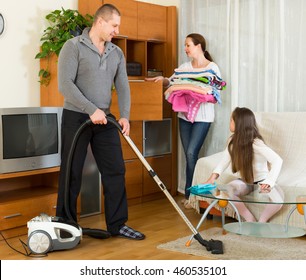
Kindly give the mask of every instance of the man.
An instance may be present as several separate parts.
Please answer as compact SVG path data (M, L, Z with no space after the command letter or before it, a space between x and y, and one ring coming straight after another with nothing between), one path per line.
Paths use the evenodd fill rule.
M106 120L106 116L110 115L111 93L114 84L119 97L120 117L118 122L122 127L122 131L125 135L129 135L130 127L129 123L130 105L130 92L126 70L125 58L121 50L111 42L112 38L119 33L120 19L120 12L114 5L106 4L98 9L94 17L93 26L84 30L81 36L76 37L67 41L60 52L58 63L58 81L59 89L65 98L62 121L62 156L56 216L66 218L64 201L65 197L65 171L67 163L67 158L75 133L82 123L89 118L94 125L88 126L79 138L72 161L69 191L69 208L73 218L76 222L77 218L76 210L77 200L81 187L82 171L89 142L99 170L101 175L105 200L105 216L108 232L113 236L118 236L136 240L144 239L145 235L125 225L128 218L127 202L125 186L125 168L122 153L120 139L117 128Z

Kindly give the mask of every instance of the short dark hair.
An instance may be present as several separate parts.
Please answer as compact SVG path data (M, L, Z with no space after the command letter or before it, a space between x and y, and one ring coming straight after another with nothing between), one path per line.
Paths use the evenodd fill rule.
M94 16L94 23L100 17L107 21L111 19L113 14L118 14L116 15L121 16L121 14L120 12L114 5L110 4L104 4L97 10Z

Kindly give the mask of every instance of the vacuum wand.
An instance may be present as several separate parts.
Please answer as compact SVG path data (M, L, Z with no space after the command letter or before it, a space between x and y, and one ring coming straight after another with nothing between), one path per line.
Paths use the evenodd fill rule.
M223 254L223 245L222 241L216 240L212 240L212 239L208 241L203 239L196 229L193 226L184 213L178 205L174 199L168 191L166 187L157 175L143 156L137 147L133 142L130 137L122 133L122 129L120 125L116 120L112 118L107 116L107 120L111 123L116 126L130 146L147 170L151 176L163 192L179 214L193 233L195 239L209 251L213 254Z

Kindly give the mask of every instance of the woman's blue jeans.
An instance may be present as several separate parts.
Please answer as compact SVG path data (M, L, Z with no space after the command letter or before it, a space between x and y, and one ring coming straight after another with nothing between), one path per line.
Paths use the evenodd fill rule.
M179 118L179 126L180 136L185 156L186 160L186 175L185 194L185 198L188 199L190 194L190 192L188 189L192 184L193 175L196 163L198 159L199 152L203 144L209 130L211 123L205 122L196 122L192 123Z

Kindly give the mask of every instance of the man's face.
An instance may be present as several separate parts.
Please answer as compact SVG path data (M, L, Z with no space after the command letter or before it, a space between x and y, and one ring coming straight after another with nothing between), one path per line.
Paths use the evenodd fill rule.
M100 17L98 22L100 31L100 38L104 41L111 41L113 37L119 34L119 29L121 17L119 15L115 14L113 14L111 19L110 19L107 21Z

